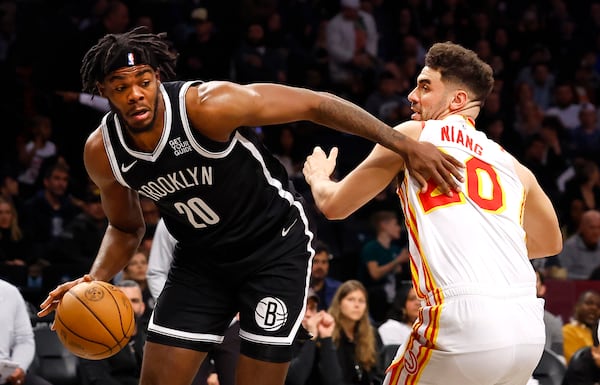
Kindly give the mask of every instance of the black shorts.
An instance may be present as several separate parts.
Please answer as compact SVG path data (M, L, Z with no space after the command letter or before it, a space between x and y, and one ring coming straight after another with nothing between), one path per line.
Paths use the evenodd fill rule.
M306 216L300 210L292 210L292 214L270 239L254 250L243 250L229 251L240 255L212 255L203 251L184 246L177 249L174 263L165 286L158 300L148 327L148 341L202 351L207 351L214 345L222 342L225 331L236 313L240 313L241 352L251 358L273 362L285 362L291 360L291 346L303 319L314 251L311 245L313 235L308 226Z

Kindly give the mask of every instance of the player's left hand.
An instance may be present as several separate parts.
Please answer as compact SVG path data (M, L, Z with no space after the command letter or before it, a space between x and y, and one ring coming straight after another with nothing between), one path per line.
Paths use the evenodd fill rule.
M332 148L329 156L318 146L314 148L314 149L312 154L308 156L304 164L303 171L306 181L310 186L314 178L321 177L329 178L335 169L338 150L336 146Z
M25 374L24 370L19 367L17 367L13 372L11 375L6 378L7 383L14 385L20 385L24 384L25 380Z
M408 152L405 160L406 166L410 174L417 182L424 192L427 188L427 180L432 179L434 183L438 186L441 192L451 196L453 191L461 191L458 183L464 180L461 171L464 165L452 156L441 151L435 146L428 142L418 142L411 149L410 154Z

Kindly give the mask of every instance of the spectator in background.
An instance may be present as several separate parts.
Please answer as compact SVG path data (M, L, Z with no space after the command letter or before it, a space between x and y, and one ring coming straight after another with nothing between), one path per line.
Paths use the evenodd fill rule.
M373 83L375 74L378 67L378 31L373 16L360 9L360 0L340 0L341 10L327 23L327 50L329 54L329 71L332 84L343 93L349 93L356 94L358 88L364 89L364 83Z
M577 94L572 83L568 82L560 82L554 89L554 101L553 106L545 110L545 116L557 116L565 127L570 131L576 129L581 124L579 118L580 112L582 107L577 98Z
M65 272L69 272L69 277L74 278L80 276L89 270L97 253L108 224L107 218L103 210L99 193L89 192L84 199L83 207L83 211L67 224L57 240L52 261L53 264L61 265Z
M564 357L563 340L563 331L562 333L563 324L562 319L545 309L544 312L544 318L546 337L545 350L551 350L559 356ZM536 269L536 286L537 296L540 298L545 298L546 290L546 286L544 283L544 276Z
M419 314L420 307L420 302L412 285L405 285L397 294L387 319L378 329L383 345L392 345L394 344L401 345L407 341L412 331L412 327Z
M359 271L359 278L364 284L369 294L370 302L370 314L375 322L382 322L385 318L390 306L396 295L396 274L400 273L404 262L408 262L408 251L399 247L394 241L400 240L401 230L396 213L392 211L380 211L373 214L371 220L375 234L375 238L364 245L361 252Z
M293 345L293 352L292 357L284 385L308 385L333 384L328 376L332 373L327 369L332 367L337 360L336 350L333 344L332 336L335 326L334 318L324 310L319 311L318 308L320 300L318 295L310 288L307 295L307 300L306 311L301 325L308 331L313 338L305 340L296 339Z
M333 363L327 368L332 380L331 384L354 384L369 385L380 384L384 373L378 373L378 352L382 346L377 330L370 324L366 288L357 280L348 280L341 285L336 293L329 311L335 322L335 326L332 337L337 351L337 366Z
M0 260L3 264L15 266L21 266L25 267L29 258L29 253L19 224L18 215L15 208L11 202L0 196Z
M122 279L125 280L131 280L137 283L141 289L143 300L145 304L145 312L141 315L139 320L145 330L151 316L155 303L155 301L149 289L147 281L148 261L149 251L142 248L139 248L130 259L127 265L123 270Z
M596 163L600 163L600 129L598 126L598 112L596 107L590 103L585 103L582 107L579 116L580 124L572 133L572 142L571 153L583 157L587 159L592 160Z
M23 209L23 198L20 193L19 184L16 171L13 170L11 166L5 165L0 172L0 196L11 203L15 208L18 213L21 214Z
M333 278L329 277L330 262L332 258L332 255L328 246L323 242L319 241L315 241L314 244L315 253L312 264L312 271L310 279L310 288L312 289L319 299L317 302L318 310L324 310L328 309L338 288L341 284L341 282Z
M18 177L21 187L20 191L23 196L27 198L33 195L38 186L38 178L45 160L55 157L57 154L57 148L55 144L51 139L52 133L52 122L47 116L33 116L30 120L27 128L31 135L31 139L25 143L18 141L17 144L19 160L21 166L24 170Z
M388 124L393 126L410 117L410 104L407 98L397 93L397 81L394 75L389 71L384 71L379 76L377 89L370 94L367 98L365 106L366 110Z
M57 161L56 163L48 167L44 175L43 183L44 187L25 203L23 217L23 227L25 234L31 242L32 252L32 259L45 265L49 263L49 252L54 246L58 238L63 232L66 225L79 213L79 209L73 202L67 191L69 183L69 166L63 161Z
M564 355L568 364L575 352L581 348L598 344L596 332L598 325L598 321L600 317L600 293L592 290L589 290L582 293L579 297L576 303L572 320L567 324L563 326L564 350Z
M600 211L594 210L588 210L583 214L578 233L568 238L564 243L563 249L558 255L560 266L566 269L568 279L584 280L589 278L592 271L600 265L600 250L599 246L600 238Z
M247 27L245 40L241 43L235 56L235 77L238 82L244 84L255 82L272 82L285 83L287 80L287 72L284 59L279 52L265 45L265 35L263 26L259 22L254 22Z
M596 209L600 209L600 173L597 164L589 160L578 158L574 161L574 176L565 185L565 190L561 197L560 203L560 207L564 209L568 209L573 201L578 200L582 202L585 210Z
M221 80L230 78L230 62L229 57L230 53L226 45L221 36L217 27L211 19L206 8L194 8L190 15L190 19L193 25L193 31L187 38L180 50L180 55L178 61L180 79L199 80Z
M4 360L11 361L17 364L17 368L6 378L1 379L11 385L50 385L50 383L35 374L27 372L34 358L35 350L36 349L34 336L26 304L18 289L4 280L0 279L0 305L2 309L0 313L0 353L0 360Z
M145 305L142 299L142 293L140 287L135 281L129 280L123 280L116 285L120 290L124 292L131 302L136 320L136 327L134 333L126 347L125 347L113 356L100 360L95 360L79 359L79 372L84 384L89 385L137 385L139 381L145 337L145 333L138 322L145 310Z

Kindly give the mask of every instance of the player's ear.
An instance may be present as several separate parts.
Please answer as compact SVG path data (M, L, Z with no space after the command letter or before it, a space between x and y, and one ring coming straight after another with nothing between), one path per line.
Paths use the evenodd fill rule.
M104 88L101 84L100 82L96 82L96 87L100 96L104 96Z
M468 100L468 95L466 91L464 90L459 89L454 92L454 93L452 98L450 102L450 110L452 111L461 109L467 104Z

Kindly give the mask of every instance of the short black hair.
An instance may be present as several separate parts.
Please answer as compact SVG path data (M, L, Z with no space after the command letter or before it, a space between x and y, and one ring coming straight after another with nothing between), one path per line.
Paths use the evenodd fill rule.
M170 49L172 45L166 38L166 33L154 34L148 32L147 28L142 26L121 34L107 34L88 50L83 59L80 71L82 82L83 91L94 94L98 93L96 83L102 82L106 75L121 67L129 65L147 64L160 71L163 80L169 80L175 77L175 70L177 54Z

